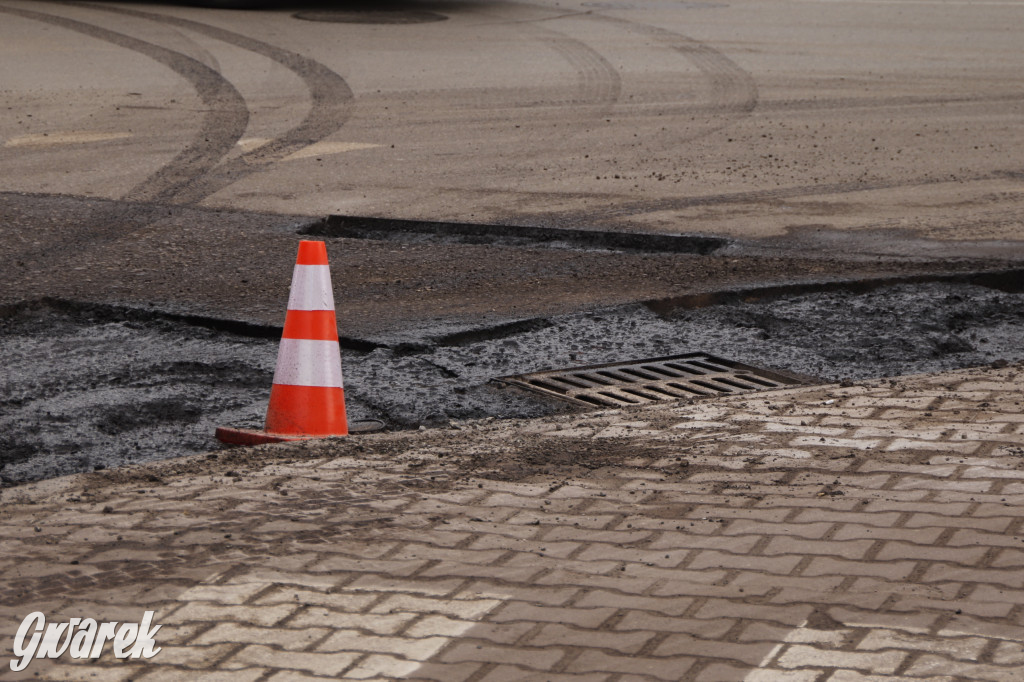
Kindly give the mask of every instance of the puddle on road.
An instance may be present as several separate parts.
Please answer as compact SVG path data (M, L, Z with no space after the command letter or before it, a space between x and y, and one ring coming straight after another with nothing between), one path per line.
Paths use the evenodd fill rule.
M491 378L542 370L702 351L752 365L834 380L873 378L1024 360L1024 295L972 285L932 283L896 286L864 293L835 292L813 293L757 303L732 303L697 309L679 308L659 315L645 306L635 305L392 345L350 343L342 353L349 419L380 418L392 428L438 427L482 417L536 417L572 409L569 405L488 383ZM160 315L94 307L38 305L9 310L0 321L0 357L6 369L0 380L0 478L9 483L217 449L213 434L216 425L258 427L262 424L278 349L274 330L224 323L219 330Z

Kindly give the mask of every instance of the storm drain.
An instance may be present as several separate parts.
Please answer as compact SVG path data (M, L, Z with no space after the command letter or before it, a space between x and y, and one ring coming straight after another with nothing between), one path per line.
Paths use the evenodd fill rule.
M759 368L701 353L691 353L629 362L612 363L502 377L498 381L586 406L617 407L691 398L720 396L781 388L806 383L797 376Z

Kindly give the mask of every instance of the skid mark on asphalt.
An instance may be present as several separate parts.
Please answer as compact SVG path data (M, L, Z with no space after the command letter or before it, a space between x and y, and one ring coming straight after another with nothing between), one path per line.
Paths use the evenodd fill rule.
M620 75L613 65L597 51L580 41L570 38L559 32L536 25L530 25L533 30L542 32L541 42L557 53L572 66L577 75L576 91L566 105L598 105L606 108L616 103L621 95L622 84Z
M134 134L127 132L116 132L66 131L57 131L48 133L33 134L11 138L5 141L3 146L8 148L15 147L39 147L95 143L130 138Z
M206 109L199 129L190 143L169 162L129 192L124 199L139 201L157 201L168 200L182 193L194 179L210 170L232 149L245 131L249 118L249 111L239 91L218 72L197 60L175 51L95 25L51 14L4 6L0 6L0 12L46 23L92 37L141 54L165 66L188 81L202 101Z
M596 111L589 112L590 116L596 118L605 116L610 107L619 101L622 89L622 81L620 73L600 52L581 40L572 37L561 31L542 26L532 19L507 22L533 41L540 43L560 56L575 72L576 83L567 96L553 101L545 101L545 104L556 106L596 107ZM584 16L588 13L571 13L546 18L548 20ZM532 5L521 5L533 9L539 8ZM495 15L479 10L475 10L482 14ZM581 116L586 116L588 112L579 112Z
M346 81L339 75L321 63L302 55L241 34L203 23L172 16L120 7L111 7L80 3L89 8L140 18L195 32L267 58L283 66L297 75L309 90L311 105L307 115L300 123L269 143L255 148L207 173L201 179L197 173L194 182L169 196L159 198L164 201L180 204L198 203L207 197L265 166L290 156L307 147L323 140L340 129L351 117L354 96Z
M725 54L709 45L679 33L625 19L598 14L592 14L591 19L619 25L629 31L646 35L656 40L685 58L697 68L708 82L711 90L711 99L703 107L712 117L701 130L684 137L680 141L692 141L732 125L736 120L751 113L758 104L758 87L753 77Z

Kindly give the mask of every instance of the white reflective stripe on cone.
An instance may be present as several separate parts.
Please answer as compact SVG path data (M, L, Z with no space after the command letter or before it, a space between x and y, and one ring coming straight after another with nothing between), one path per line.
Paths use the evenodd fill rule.
M331 387L343 387L343 381L339 345L337 341L330 341L283 338L280 343L278 358L273 383L300 386Z
M293 274L288 305L289 310L311 311L316 310L335 310L331 283L329 265L296 265Z

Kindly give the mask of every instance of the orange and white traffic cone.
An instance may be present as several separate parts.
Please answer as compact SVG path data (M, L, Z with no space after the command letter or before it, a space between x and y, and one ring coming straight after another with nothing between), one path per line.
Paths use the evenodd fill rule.
M231 444L250 445L332 436L343 436L348 434L341 363L334 304L325 242L320 241L301 241L293 275L288 306L266 418L264 431L217 427L216 436L220 441Z

